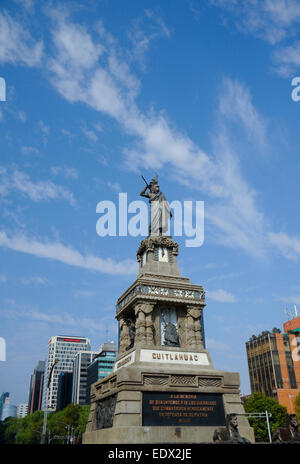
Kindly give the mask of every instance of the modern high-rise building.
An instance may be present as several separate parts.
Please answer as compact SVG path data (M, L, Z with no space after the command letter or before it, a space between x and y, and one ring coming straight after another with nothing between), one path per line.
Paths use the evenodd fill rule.
M74 359L73 364L73 375L72 398L72 403L82 405L89 404L89 397L87 394L87 369L88 367L99 353L95 351L82 351L77 353Z
M5 392L1 394L0 399L0 419L1 421L3 407L5 403L6 398L9 398L9 392Z
M273 332L265 331L257 336L252 336L246 344L247 357L251 389L251 393L260 392L267 396L276 398L281 405L285 406L290 414L295 412L294 398L300 393L300 340L297 336L300 332L300 316L292 321L289 321L284 324L284 334L278 329L273 329Z
M73 373L71 372L62 372L59 376L58 383L57 404L57 410L63 410L66 406L72 402L72 385Z
M87 400L90 404L90 391L91 385L101 379L110 374L113 370L117 352L116 349L116 344L113 342L109 342L102 345L99 352L92 363L87 367Z
M31 414L37 410L41 410L42 404L43 383L45 367L45 361L38 361L33 373L31 376L29 393L28 406L28 413Z
M3 421L7 418L10 417L16 417L17 412L17 408L16 406L11 404L10 401L9 393L5 393L4 401L2 405L1 415L0 420Z
M90 341L87 337L76 336L60 335L58 336L54 336L49 340L44 379L43 394L43 409L56 410L57 403L58 381L60 373L65 372L73 372L73 361L76 354L81 351L90 351ZM47 389L48 384L48 380L50 376L52 367L53 368L49 386ZM59 361L55 365L53 369L54 361Z
M22 403L17 406L17 410L16 414L18 418L24 418L28 413L28 404L26 403Z

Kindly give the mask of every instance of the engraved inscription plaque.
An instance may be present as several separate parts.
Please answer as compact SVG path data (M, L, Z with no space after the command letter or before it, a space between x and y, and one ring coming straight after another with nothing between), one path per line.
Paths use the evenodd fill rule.
M143 392L143 426L225 426L225 417L222 394L206 393L189 393L147 392Z

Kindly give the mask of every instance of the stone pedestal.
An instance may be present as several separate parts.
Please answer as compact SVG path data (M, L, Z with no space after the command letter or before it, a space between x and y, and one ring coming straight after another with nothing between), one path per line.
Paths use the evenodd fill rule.
M202 314L205 306L205 294L202 286L190 284L190 279L180 276L177 263L178 245L169 237L150 237L142 242L137 255L140 266L138 278L118 300L116 317L119 322L119 353L116 360L113 373L94 384L91 389L91 409L86 430L83 436L83 443L123 444L132 443L203 443L212 442L215 428L225 426L225 419L227 414L237 413L240 434L254 442L254 434L244 413L239 390L239 374L215 370L205 345Z

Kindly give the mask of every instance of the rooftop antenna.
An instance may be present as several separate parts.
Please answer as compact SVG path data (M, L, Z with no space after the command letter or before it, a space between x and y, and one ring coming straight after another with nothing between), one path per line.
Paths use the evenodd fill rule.
M285 314L286 313L288 320L290 320L290 316L287 306L284 310Z
M298 317L298 310L296 305L294 305L295 315L295 317Z

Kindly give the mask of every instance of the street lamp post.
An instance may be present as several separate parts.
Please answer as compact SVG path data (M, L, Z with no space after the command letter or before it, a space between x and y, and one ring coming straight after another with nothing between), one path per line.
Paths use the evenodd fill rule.
M59 421L55 421L58 423L60 423L64 425L67 430L67 444L73 444L73 426L70 425L65 423L66 422Z
M45 399L46 397L45 404L44 414L43 423L43 428L41 438L41 444L45 444L46 440L46 431L47 425L48 405L48 391L50 384L53 371L55 366L55 365L60 361L56 359L52 365L49 373L49 377L48 379L46 392Z
M265 418L267 423L268 434L269 438L269 442L272 443L272 439L270 427L269 418L273 417L271 416L273 415L266 410L263 414L263 412L259 413L246 413L247 416L251 418L252 417L254 417Z

